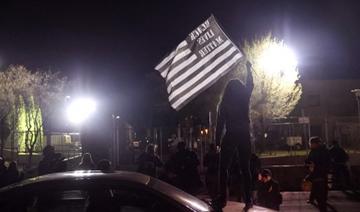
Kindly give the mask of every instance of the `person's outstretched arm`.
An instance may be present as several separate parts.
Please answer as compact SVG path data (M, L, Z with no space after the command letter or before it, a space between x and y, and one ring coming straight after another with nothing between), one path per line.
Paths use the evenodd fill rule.
M246 87L247 90L249 95L250 96L254 87L253 77L252 72L252 64L248 61L246 62L247 72Z

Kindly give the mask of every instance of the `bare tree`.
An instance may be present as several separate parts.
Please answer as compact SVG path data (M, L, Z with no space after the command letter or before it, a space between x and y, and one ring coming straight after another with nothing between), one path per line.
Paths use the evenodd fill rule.
M286 46L283 42L273 37L270 34L259 39L249 42L245 42L243 50L244 50L248 60L253 64L254 82L255 86L252 94L251 105L251 114L252 120L256 122L261 117L264 119L285 118L294 109L300 99L302 92L302 87L300 83L298 83L299 77L299 73L296 64L291 64L286 61L284 62L289 64L279 65L272 67L267 67L272 65L267 63L264 64L261 60L264 60L263 56L265 52L272 48L285 48ZM273 57L280 57L285 55L270 55ZM276 51L269 53L276 54ZM288 60L285 57L281 60ZM278 61L272 61L276 63Z
M31 84L31 79L22 72L26 72L25 71L24 67L20 66L16 67L15 66L11 66L5 70L0 72L0 121L1 125L0 152L2 155L4 151L5 144L8 139L9 134L15 129L16 125L16 119L14 115L17 114L18 109L16 106L19 102L18 96L23 95L27 96L27 89Z
M67 80L66 78L60 76L59 73L45 72L38 71L34 72L31 71L22 66L11 66L0 74L0 80L3 80L6 85L4 88L0 87L0 110L4 110L1 115L8 118L12 132L18 131L23 136L18 136L19 148L29 154L29 165L31 165L33 152L42 150L44 124L49 122L59 104L64 98L64 89L66 88ZM1 98L8 101L3 103ZM11 113L12 117L9 119Z

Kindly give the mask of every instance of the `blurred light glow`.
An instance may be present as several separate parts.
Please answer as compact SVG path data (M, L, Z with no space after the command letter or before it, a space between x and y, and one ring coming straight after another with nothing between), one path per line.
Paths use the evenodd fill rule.
M70 122L76 124L80 124L82 123L90 117L96 110L96 103L93 99L89 98L78 98L80 99L76 99L71 102L67 109L67 117Z
M94 172L90 170L76 170L78 171L69 172L62 174L66 176L81 177L86 177L98 175L103 175L103 173L99 172Z
M360 97L360 89L354 89L350 92L354 93L356 97Z
M264 49L259 58L259 64L263 70L264 70L269 74L282 74L280 75L286 74L287 71L292 71L296 69L298 64L298 62L296 56L292 50L284 44L282 43L270 43L267 48Z

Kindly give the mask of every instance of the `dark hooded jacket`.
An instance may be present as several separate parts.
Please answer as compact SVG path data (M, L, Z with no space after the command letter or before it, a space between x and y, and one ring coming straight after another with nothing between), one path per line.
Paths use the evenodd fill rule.
M311 150L306 161L307 164L313 163L314 167L313 171L310 174L308 178L310 180L322 178L323 179L327 179L327 175L329 171L330 165L330 158L329 153L327 149L324 145L322 145L317 148Z

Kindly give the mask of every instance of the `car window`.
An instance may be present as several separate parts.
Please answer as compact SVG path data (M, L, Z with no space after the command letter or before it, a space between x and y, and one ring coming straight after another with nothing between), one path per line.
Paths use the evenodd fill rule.
M84 211L86 204L87 196L87 192L80 190L66 190L64 191L56 191L35 193L27 192L24 194L22 193L13 195L3 202L0 207L0 211L11 212L45 212L58 212L67 211L71 212L80 211Z
M167 211L183 211L170 201L146 191L140 190L139 191L131 189L103 189L81 190L46 191L29 194L20 198L13 197L12 200L0 206L0 212L11 212L57 212L94 212L98 211L105 212L144 212Z
M91 204L96 205L100 203L100 208L105 206L108 211L128 212L132 211L137 212L145 212L168 211L180 211L175 204L168 200L167 200L148 191L141 190L127 189L111 189L107 190L94 190L90 192L90 208ZM93 200L91 197L91 192L95 194ZM111 205L111 207L107 207L107 205Z

